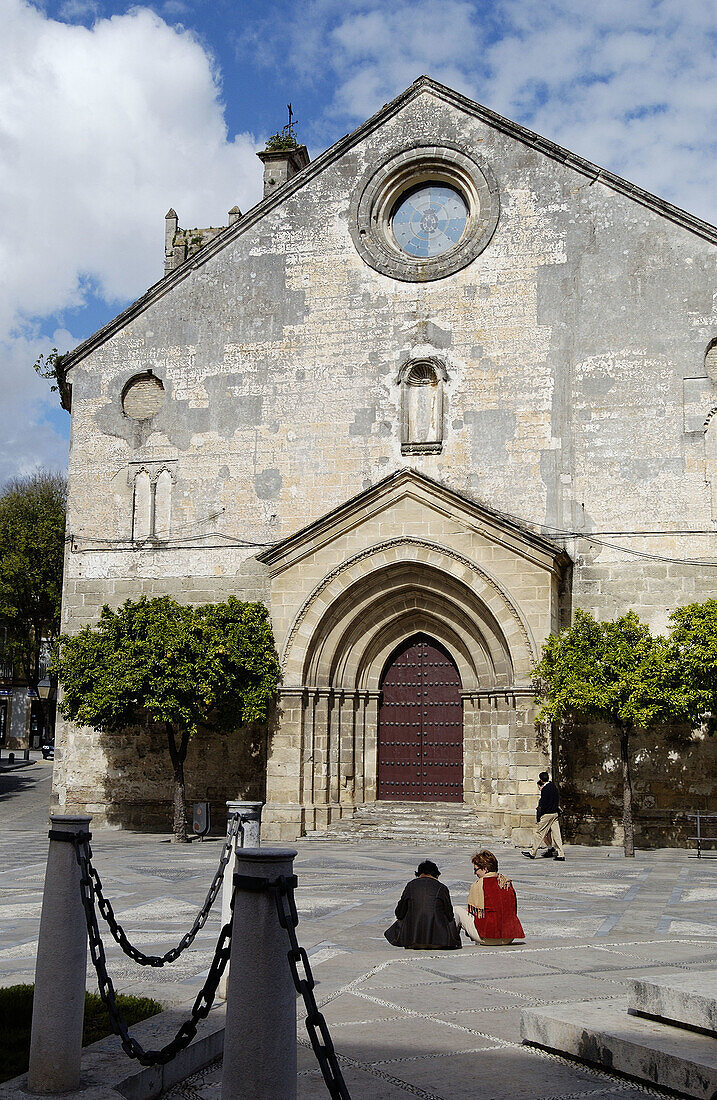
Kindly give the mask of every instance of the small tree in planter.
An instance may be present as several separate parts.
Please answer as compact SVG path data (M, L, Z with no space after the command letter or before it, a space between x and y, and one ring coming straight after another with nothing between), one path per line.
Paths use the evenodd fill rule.
M597 621L587 612L578 609L571 628L548 638L544 645L541 660L534 670L537 683L536 700L540 707L537 720L563 721L567 719L600 721L612 728L618 744L622 775L624 844L625 856L634 857L634 835L631 767L631 735L636 728L643 729L679 718L684 710L675 663L669 658L667 641L662 637L652 635L647 625L632 611L614 621Z
M267 610L262 603L244 603L232 597L224 603L183 607L167 596L149 600L144 597L135 602L129 600L115 612L105 605L95 627L86 626L76 637L61 637L56 665L64 693L61 710L65 717L104 733L116 733L142 722L165 739L173 769L174 840L187 841L184 768L189 741L203 727L231 731L246 723L267 721L275 696L280 672Z

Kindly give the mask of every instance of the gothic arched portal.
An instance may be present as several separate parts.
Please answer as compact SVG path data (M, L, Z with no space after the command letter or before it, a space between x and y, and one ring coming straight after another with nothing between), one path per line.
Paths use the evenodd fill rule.
M463 802L463 709L459 671L448 651L422 632L413 636L399 646L390 657L382 677L378 720L377 799L400 801Z

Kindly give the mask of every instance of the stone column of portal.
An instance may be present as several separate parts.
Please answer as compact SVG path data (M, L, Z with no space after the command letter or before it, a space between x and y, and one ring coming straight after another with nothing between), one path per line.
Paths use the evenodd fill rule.
M476 810L480 803L481 769L481 754L477 744L477 734L476 707L478 702L475 691L461 691L463 710L463 749L464 771L464 802Z
M267 891L259 892L243 889L239 881L235 897L224 1045L221 1100L296 1100L297 1077L296 994L287 959L289 942L286 931L280 926L273 896ZM241 875L273 880L280 875L292 876L295 851L288 849L240 849L237 853L237 873Z
M314 759L316 823L315 828L322 831L328 827L329 780L330 768L329 756L330 732L330 694L328 690L321 689L315 693L314 720Z
M377 800L377 760L378 738L378 719L380 692L376 691L367 691L366 696L365 723L364 732L364 801L368 803Z
M339 784L338 799L342 807L354 807L354 801L356 762L355 744L356 738L356 693L346 691L341 694L339 706L338 738L339 742Z
M243 819L241 829L234 844L234 857L230 857L224 874L222 898L221 923L222 928L229 921L231 909L231 899L233 887L233 878L236 866L236 853L239 848L260 848L262 802L258 802L231 800L226 802L228 815L227 828L228 833L234 813L239 813ZM217 995L222 998L227 998L228 968L227 966L219 982Z
M35 977L28 1080L28 1091L38 1093L60 1093L78 1089L80 1072L87 958L87 931L80 891L80 872L73 843L50 839L39 932ZM51 831L70 835L89 831L91 815L50 815Z

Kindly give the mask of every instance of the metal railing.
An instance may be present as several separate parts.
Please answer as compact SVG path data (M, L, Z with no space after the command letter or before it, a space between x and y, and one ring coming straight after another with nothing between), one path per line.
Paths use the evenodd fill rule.
M706 836L703 831L703 826L706 821L708 829L713 829L717 832L717 825L709 824L712 822L717 822L717 813L705 813L701 811L696 811L693 813L687 813L687 818L696 821L696 835L688 837L688 840L696 841L697 845L697 857L699 860L702 856L702 845L706 843L710 844L717 843L717 836Z

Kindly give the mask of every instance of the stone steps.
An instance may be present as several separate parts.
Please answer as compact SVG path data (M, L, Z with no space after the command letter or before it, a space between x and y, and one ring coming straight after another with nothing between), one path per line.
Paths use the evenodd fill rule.
M633 982L630 989L628 1011L623 998L604 1002L583 1002L559 1006L524 1009L521 1016L521 1035L524 1042L651 1084L700 1100L712 1100L717 1094L717 1044L714 1040L714 1017L717 995L717 982L714 973L704 976L688 976L685 980L668 978ZM695 1030L695 1020L708 1021L710 1035ZM646 1006L650 1008L650 1019L640 1014ZM662 1012L670 1013L669 1022L658 1016Z
M698 974L679 975L654 979L632 979L629 992L628 1011L632 1015L642 1016L685 1028L701 1031L717 1038L717 971Z
M494 842L496 838L494 827L487 821L482 819L468 807L460 803L394 802L379 801L357 809L353 815L333 824L324 832L308 832L307 837L335 841L345 841L369 839L380 840L414 840L418 843L446 841L461 837L472 844L489 841Z

